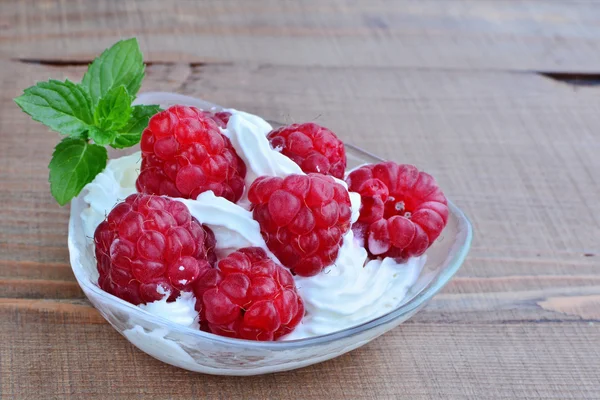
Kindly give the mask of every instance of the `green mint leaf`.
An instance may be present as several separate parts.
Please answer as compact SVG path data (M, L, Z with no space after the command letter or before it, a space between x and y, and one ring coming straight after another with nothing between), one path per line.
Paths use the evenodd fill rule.
M97 58L90 65L82 80L82 84L88 91L91 96L93 106L95 107L103 96L107 94L113 87L124 85L131 96L135 96L140 87L144 74L145 66L143 62L143 57L136 38L132 38L126 40L120 41L105 51Z
M99 145L104 146L111 144L114 140L117 135L117 132L113 130L105 130L101 128L95 127L91 127L89 131L89 136L95 143Z
M138 105L132 107L132 114L126 126L122 128L120 134L119 132L111 145L114 148L124 148L133 146L139 142L143 131L148 125L149 119L154 115L160 111L160 107L156 105Z
M141 133L119 133L110 145L112 147L116 149L120 149L127 148L133 146L139 142L141 138Z
M78 195L85 185L93 180L95 176L105 168L108 156L106 148L96 144L90 144L85 139L68 137L60 142L56 147L49 165L50 172L49 176L49 180L51 187L51 193L60 205L64 205L74 197Z
M85 133L93 123L90 97L82 87L67 80L63 82L55 80L51 80L47 82L40 82L36 85L25 89L24 94L14 99L17 105L34 120L42 123L53 130L65 135L78 136L85 136Z
M119 85L121 86L114 87L99 100L94 113L94 118L96 126L104 130L111 130L116 131L126 126L131 117L132 111L131 103L132 99L124 85Z
M148 125L149 119L156 114L161 111L160 107L157 105L137 105L132 107L132 114L127 124L120 132L134 132L141 133Z

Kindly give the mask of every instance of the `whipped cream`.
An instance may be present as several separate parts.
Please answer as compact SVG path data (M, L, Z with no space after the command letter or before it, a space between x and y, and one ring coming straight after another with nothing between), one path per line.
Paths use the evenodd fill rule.
M307 313L300 325L282 340L290 340L330 333L366 322L385 314L402 304L408 290L417 279L425 262L425 257L413 258L403 265L388 257L382 260L368 260L367 253L350 231L345 235L336 262L314 277L294 277L299 291L305 303ZM230 109L232 114L226 128L220 131L229 138L238 154L247 165L246 189L241 201L235 204L221 197L216 197L212 191L202 193L195 199L175 199L184 203L194 217L211 228L215 234L217 256L221 258L242 247L253 246L261 247L276 261L275 257L268 249L260 232L259 224L252 218L247 197L247 189L257 177L263 175L284 177L290 174L304 174L299 166L278 151L271 148L266 136L272 128L268 123L258 116ZM136 191L135 181L139 173L141 154L138 152L132 155L110 160L105 170L86 186L84 199L89 206L81 214L86 236L92 238L96 228L115 205ZM194 309L195 301L191 293L183 293L175 302L167 303L166 298L140 306L144 310L183 325L197 327L197 314ZM358 219L360 206L360 194L349 191L352 211L352 223ZM345 181L337 180L341 184L347 188ZM88 245L94 245L90 239Z
M116 204L124 200L129 195L136 193L135 183L140 171L141 163L141 152L137 152L131 155L109 160L105 169L95 177L95 179L84 188L84 200L90 206L82 212L81 217L83 221L84 233L90 242L90 244L97 226L101 223Z
M146 304L140 304L139 307L144 310L150 313L167 319L178 324L197 329L199 328L198 318L198 314L195 309L196 299L192 292L181 292L179 297L174 302L167 302L167 299L170 293L165 293L165 298Z
M212 191L202 192L195 200L177 198L177 200L183 202L188 208L191 214L200 222L208 226L214 232L217 244L215 250L216 254L219 259L224 257L242 247L260 247L266 250L270 257L276 260L275 256L269 251L263 238L260 232L260 227L257 221L252 218L252 213L244 208L221 197L216 197Z
M190 369L194 370L198 365L191 355L183 349L181 345L169 337L170 331L166 328L159 328L149 331L138 325L136 325L131 328L123 331L123 335L132 343L141 350L148 354L152 355L160 360L185 369Z
M315 277L305 277L295 276L296 286L305 303L306 315L300 324L281 340L291 340L331 333L370 321L395 309L402 303L411 285L416 281L426 261L424 256L410 259L406 264L400 264L390 257L379 260L368 260L367 252L354 237L353 232L349 231L344 237L336 262Z
M273 128L270 124L258 116L233 109L228 109L232 114L225 129L220 131L231 140L232 145L247 167L244 195L237 203L248 210L250 206L247 195L251 183L259 176L275 176L283 178L291 174L304 174L300 167L289 158L271 148L270 144L266 137Z

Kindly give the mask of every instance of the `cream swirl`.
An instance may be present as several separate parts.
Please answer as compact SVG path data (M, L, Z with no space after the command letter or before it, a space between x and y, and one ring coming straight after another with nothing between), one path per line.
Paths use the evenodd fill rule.
M289 158L272 148L266 136L272 129L271 125L263 119L255 115L235 110L229 109L232 114L225 129L221 129L222 133L228 137L237 153L247 165L247 172L245 180L245 191L242 197L238 202L242 207L249 208L250 204L247 195L249 187L258 176L270 176L285 177L291 174L304 174L300 167Z
M164 293L165 297L160 300L145 304L140 304L139 307L144 310L150 313L167 319L175 323L189 327L195 328L199 328L198 319L198 313L195 309L196 298L192 292L182 292L174 302L167 302L168 293Z
M136 193L135 182L139 174L139 170L141 165L141 152L137 152L131 155L109 160L106 167L101 173L96 176L92 182L85 186L83 191L85 202L90 206L82 212L81 217L83 221L84 232L90 243L93 237L97 226L101 223L116 204L132 194Z
M425 263L425 256L410 259L406 264L400 264L391 258L367 261L367 251L355 240L352 230L346 234L336 262L315 277L303 277L295 276L296 285L305 303L306 315L299 326L281 340L291 340L326 334L355 326L372 320L398 307L402 302L408 290L418 277Z
M260 232L260 228L258 222L253 219L251 212L221 197L216 197L212 191L208 191L200 194L196 200L184 199L176 199L186 204L191 214L200 222L208 226L214 232L217 244L216 249L218 258L222 258L240 248L252 246L261 247L270 253ZM269 255L274 258L272 254Z

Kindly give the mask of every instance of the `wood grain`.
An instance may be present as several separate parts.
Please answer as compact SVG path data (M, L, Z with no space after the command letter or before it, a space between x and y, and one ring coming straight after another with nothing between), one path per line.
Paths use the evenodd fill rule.
M4 323L0 328L2 337L15 332L7 326L22 324L27 326L20 336L12 341L10 352L0 347L3 362L19 373L3 373L0 377L6 398L46 398L135 399L246 398L269 399L290 398L313 399L441 399L515 399L519 398L570 399L598 398L597 376L598 342L600 338L598 327L589 324L558 322L518 324L407 323L359 350L319 365L289 372L256 377L230 378L194 374L159 362L132 347L108 325L94 323L76 310L50 312L20 307L16 313L0 306Z
M600 399L600 175L600 89L592 80L599 69L599 8L596 2L510 1L417 1L195 2L42 1L0 2L0 311L0 399L226 398L437 399ZM86 301L70 270L66 245L68 207L59 208L49 194L46 168L53 146L60 138L18 111L11 99L36 80L80 78L92 57L120 36L138 34L150 64L142 90L168 90L196 96L286 122L314 120L335 130L343 139L389 159L416 164L434 175L448 194L471 218L476 233L471 254L455 279L415 318L365 347L337 359L298 371L251 378L230 378L196 375L160 363L127 344ZM586 80L575 84L550 78L534 71L586 72Z
M567 5L558 1L529 0L525 1L396 0L276 1L247 2L231 0L210 2L189 0L166 3L158 0L140 2L56 0L27 0L16 2L3 1L0 23L0 54L7 58L88 60L120 37L136 35L140 38L150 61L223 62L260 61L276 65L412 67L455 69L499 69L597 72L600 56L598 44L600 9L594 1L570 1Z

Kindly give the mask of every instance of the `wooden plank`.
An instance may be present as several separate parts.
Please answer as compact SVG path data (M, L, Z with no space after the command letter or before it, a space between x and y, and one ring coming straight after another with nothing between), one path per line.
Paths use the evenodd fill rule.
M365 1L341 0L333 2L310 1L296 2L191 1L93 2L46 0L28 0L16 2L2 2L0 17L0 57L57 60L89 60L120 37L138 35L149 61L222 62L255 62L279 65L336 66L418 67L429 68L574 71L597 73L600 62L600 28L597 23L600 16L600 7L594 2L459 0L373 0Z
M449 323L428 324L412 323L404 325L366 346L342 357L314 366L295 371L258 377L233 378L198 375L163 364L137 350L107 325L97 323L74 309L64 308L58 312L15 305L16 312L0 302L0 339L4 344L9 339L11 346L0 345L0 380L3 398L35 399L40 398L65 399L118 399L167 398L171 399L220 398L385 399L409 398L414 399L463 398L476 399L595 399L600 391L600 385L597 379L600 333L597 324L556 322L523 324Z

